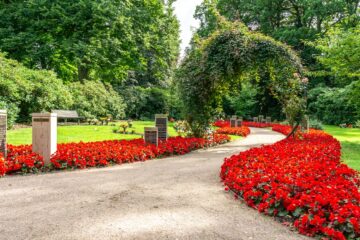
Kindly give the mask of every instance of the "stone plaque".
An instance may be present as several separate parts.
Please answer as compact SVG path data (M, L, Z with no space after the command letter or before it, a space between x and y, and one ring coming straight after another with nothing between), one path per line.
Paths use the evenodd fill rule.
M51 157L57 150L57 113L32 113L32 151L42 156L45 164L49 164Z
M158 128L156 127L145 127L144 130L144 139L146 143L153 144L157 146L158 146Z
M242 125L242 119L237 119L237 127L243 126Z
M259 122L263 122L264 118L264 116L263 115L259 115Z
M259 122L259 121L258 117L253 117L253 122Z
M266 123L271 123L271 117L266 117Z
M6 159L7 151L6 139L7 131L7 114L6 110L0 110L0 151Z
M237 127L237 119L235 118L231 118L230 121L230 127L232 128Z
M167 130L168 120L168 116L165 114L156 114L155 117L155 125L158 129L158 136L159 140L164 141L166 141L168 136Z

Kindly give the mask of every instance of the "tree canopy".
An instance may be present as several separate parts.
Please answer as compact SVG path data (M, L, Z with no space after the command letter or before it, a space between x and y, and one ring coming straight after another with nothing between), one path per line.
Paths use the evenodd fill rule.
M121 83L131 72L141 84L159 84L167 80L177 61L179 50L179 24L173 12L172 1L165 2L158 0L101 0L97 1L89 0L74 1L70 0L39 0L27 1L0 1L0 49L8 54L8 56L19 61L31 68L53 70L57 73L59 77L66 81L89 80L95 79L116 84Z

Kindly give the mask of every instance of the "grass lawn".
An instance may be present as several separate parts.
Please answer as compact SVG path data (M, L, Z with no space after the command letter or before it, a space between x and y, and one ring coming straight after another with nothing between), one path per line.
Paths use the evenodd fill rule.
M342 160L353 169L360 170L360 129L356 128L342 128L335 126L330 126L326 125L324 130L335 137L336 138L341 142L342 148Z
M58 143L75 142L81 142L79 141L87 142L107 140L124 139L131 139L140 138L144 131L144 127L152 127L155 123L152 121L133 121L133 127L128 129L128 132L134 131L139 134L123 134L113 133L113 129L118 127L111 126L78 125L66 126L58 126ZM31 129L30 127L28 128L24 128L13 130L8 131L7 140L8 144L18 145L25 144L31 144L32 140ZM168 131L170 136L175 136L177 135L175 131L172 126L172 123L169 123ZM117 126L121 123L116 123Z

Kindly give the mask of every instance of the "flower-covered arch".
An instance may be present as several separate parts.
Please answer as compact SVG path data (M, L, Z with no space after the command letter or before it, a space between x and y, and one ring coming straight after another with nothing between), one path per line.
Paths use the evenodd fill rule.
M266 87L271 93L281 104L291 124L295 126L298 125L304 115L305 103L303 95L306 83L306 79L302 77L304 71L299 58L294 51L284 44L264 35L249 30L241 22L231 23L224 20L221 24L222 28L213 33L210 37L204 40L199 40L188 53L181 65L178 71L177 77L179 89L183 103L184 113L193 131L194 135L198 136L203 135L206 128L211 122L218 111L221 101L222 95L229 92L234 85L238 84L246 77L250 77L262 79L266 79L267 85L261 87Z

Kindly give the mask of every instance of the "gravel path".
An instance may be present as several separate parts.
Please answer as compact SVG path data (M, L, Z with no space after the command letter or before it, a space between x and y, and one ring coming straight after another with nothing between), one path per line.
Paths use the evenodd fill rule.
M47 174L42 175L7 177L0 179L0 239L57 239L61 240L74 239L204 239L257 239L261 240L276 239L307 239L268 217L263 216L240 201L235 201L232 195L224 191L219 179L220 167L225 157L258 145L272 143L284 138L280 134L264 129L251 129L253 133L244 139L206 150L201 150L182 156L105 168Z

